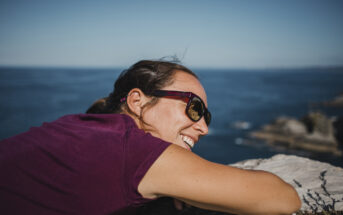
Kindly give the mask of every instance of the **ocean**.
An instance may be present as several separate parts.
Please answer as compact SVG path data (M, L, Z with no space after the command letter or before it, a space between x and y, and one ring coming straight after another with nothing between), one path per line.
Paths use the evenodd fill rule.
M332 99L343 92L343 68L308 68L304 69L270 69L266 70L204 69L193 69L200 79L207 93L209 108L212 114L212 120L208 136L202 138L194 148L194 152L208 160L225 164L232 163L243 160L257 158L266 158L279 153L299 155L326 162L343 167L343 158L325 154L318 154L301 151L292 151L280 148L275 149L258 141L254 144L240 144L245 140L249 140L249 132L260 128L280 116L300 118L312 111L320 111L330 117L343 116L343 108L323 107L315 104ZM123 69L81 69L53 68L0 68L0 140L28 130L31 126L38 126L45 122L54 120L66 114L84 113L91 104L97 99L108 95L112 90L114 81ZM246 129L238 129L233 126L236 121L247 123Z

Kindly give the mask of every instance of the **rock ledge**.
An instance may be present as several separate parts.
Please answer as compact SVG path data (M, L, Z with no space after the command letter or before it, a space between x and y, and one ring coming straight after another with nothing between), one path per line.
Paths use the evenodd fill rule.
M287 155L279 154L267 159L253 159L239 162L231 165L240 168L246 169L263 170L271 172L277 175L290 184L296 189L302 201L301 211L305 211L314 213L324 211L343 211L343 168L332 166L330 164L292 155Z

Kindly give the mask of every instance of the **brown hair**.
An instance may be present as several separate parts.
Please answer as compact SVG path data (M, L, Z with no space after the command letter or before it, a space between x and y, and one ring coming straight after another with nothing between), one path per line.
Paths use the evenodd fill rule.
M176 70L179 70L192 75L197 78L197 77L192 71L185 67L179 64L172 62L160 60L155 61L151 60L143 60L138 62L133 65L128 69L123 71L119 76L114 85L114 89L109 95L109 96L98 100L88 109L86 113L122 113L124 110L132 114L126 103L121 101L124 97L125 98L130 91L135 88L139 88L145 94L149 96L156 90L158 90L173 83L173 76ZM151 101L143 107L152 106L157 103L158 99L156 96Z

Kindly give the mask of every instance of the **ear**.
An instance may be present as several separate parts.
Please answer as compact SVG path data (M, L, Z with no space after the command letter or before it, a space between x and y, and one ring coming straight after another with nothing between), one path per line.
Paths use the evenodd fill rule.
M140 117L142 108L146 103L148 101L148 97L138 88L133 88L128 94L126 100L129 110L137 116Z

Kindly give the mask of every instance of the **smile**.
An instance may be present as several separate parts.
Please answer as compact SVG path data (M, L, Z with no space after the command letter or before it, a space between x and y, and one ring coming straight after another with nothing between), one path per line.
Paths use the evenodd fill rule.
M181 135L183 142L186 143L186 144L191 150L194 146L194 140L191 138L187 136Z

